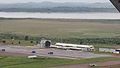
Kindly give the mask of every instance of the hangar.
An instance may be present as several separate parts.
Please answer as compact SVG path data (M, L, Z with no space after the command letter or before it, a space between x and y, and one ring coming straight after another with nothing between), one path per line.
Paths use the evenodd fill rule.
M62 49L69 50L74 50L87 51L94 51L95 49L93 45L82 45L74 44L62 43L57 43L54 45L49 46L52 48Z
M39 46L41 48L50 48L51 44L51 40L41 40L39 44L36 46Z

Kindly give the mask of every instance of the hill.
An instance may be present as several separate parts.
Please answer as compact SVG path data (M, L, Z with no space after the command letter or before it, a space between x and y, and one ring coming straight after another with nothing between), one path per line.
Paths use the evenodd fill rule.
M117 12L115 8L114 8L112 4L108 3L88 3L74 2L67 2L63 3L53 2L42 2L38 3L34 2L29 2L31 3L22 3L8 4L0 4L0 11L3 12Z

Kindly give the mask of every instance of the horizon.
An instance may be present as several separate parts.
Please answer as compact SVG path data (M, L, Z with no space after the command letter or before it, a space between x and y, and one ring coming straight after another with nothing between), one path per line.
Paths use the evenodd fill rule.
M102 0L104 1L98 0L91 0L93 1L89 0L74 0L76 1L70 0L59 0L61 1L55 0L38 0L40 1L36 0L14 0L8 1L10 0L3 0L5 1L1 0L0 0L0 4L9 4L22 3L27 3L34 2L38 3L45 2L56 2L60 3L69 2L75 2L88 3L105 3L105 2L109 3L109 0Z
M91 4L94 3L92 4L97 3L107 3L112 4L108 2L57 2L47 1L43 1L41 2L29 2L17 3L0 3L1 4L18 4L31 3L86 3Z

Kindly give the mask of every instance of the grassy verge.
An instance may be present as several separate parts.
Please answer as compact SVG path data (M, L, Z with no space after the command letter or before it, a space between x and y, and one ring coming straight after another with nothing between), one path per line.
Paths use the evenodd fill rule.
M100 52L96 51L92 53L99 54L103 54L112 55L114 53L104 52Z
M3 58L1 57L0 57L1 60Z
M113 48L120 47L119 45L116 45L112 44L114 45L102 44L93 45L96 47L94 48Z
M32 43L29 39L28 41L22 40L12 40L6 39L6 41L5 39L6 43L2 43L1 41L1 45L2 44L14 45L25 46L34 46L36 43L36 41L32 41Z
M46 68L51 67L64 65L73 64L81 64L88 63L99 62L111 60L120 60L120 58L99 58L85 59L76 60L64 59L50 58L44 58L46 57L40 58L42 57L35 59L28 59L24 57L4 57L6 58L1 58L0 61L0 68L22 68L20 67L25 68Z

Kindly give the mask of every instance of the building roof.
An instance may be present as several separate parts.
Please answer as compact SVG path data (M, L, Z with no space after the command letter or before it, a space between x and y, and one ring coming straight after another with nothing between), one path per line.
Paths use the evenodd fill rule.
M57 43L54 45L58 45L67 46L71 46L80 47L84 47L89 48L94 46L92 45L82 45L74 44L62 43Z

